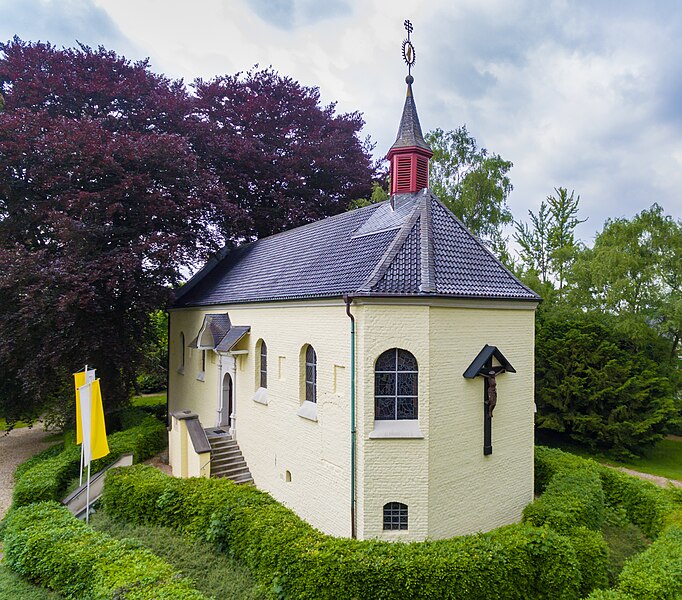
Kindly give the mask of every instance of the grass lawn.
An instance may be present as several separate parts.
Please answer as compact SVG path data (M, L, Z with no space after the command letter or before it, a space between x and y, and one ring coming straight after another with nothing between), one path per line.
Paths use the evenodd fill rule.
M630 523L624 524L607 523L603 528L602 532L609 548L609 559L608 568L610 583L615 586L618 577L625 563L628 558L645 550L650 543L638 527Z
M144 406L161 404L165 404L167 396L166 391L154 394L146 394L138 396L134 396L132 399L132 406ZM5 418L0 418L0 431L5 431L7 427ZM14 426L17 428L25 427L28 425L23 422L19 422Z
M622 466L647 473L662 476L671 479L682 480L682 440L664 439L656 446L649 451L645 456L627 461L616 463L609 460L608 464L616 464L616 466Z
M5 419L4 418L0 418L0 431L6 431L7 427L7 424ZM28 425L25 423L20 421L15 424L14 428L20 428L25 427Z
M161 404L165 404L167 399L167 394L164 390L164 392L153 394L146 394L138 396L134 396L131 401L133 406L144 406Z
M0 597L4 600L59 600L61 596L44 588L36 586L26 581L1 563L0 564Z
M246 568L223 554L212 545L184 537L175 531L167 528L126 524L115 521L102 512L98 512L91 518L90 523L94 528L119 539L124 538L133 539L172 565L184 575L192 579L196 588L204 594L217 600L229 599L234 600L260 600L267 597L259 591L257 583Z
M592 458L599 462L610 466L625 467L638 471L668 478L682 481L682 440L664 439L651 449L643 456L639 458L620 460L607 455L591 453L586 449L571 445L563 444L556 444L556 446L566 451L588 458Z

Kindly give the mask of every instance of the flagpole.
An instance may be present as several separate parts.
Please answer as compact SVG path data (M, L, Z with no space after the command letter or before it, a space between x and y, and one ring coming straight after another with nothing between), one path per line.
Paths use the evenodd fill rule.
M82 485L83 472L84 460L84 445L81 439L81 448L80 465L79 486ZM87 382L87 368L88 368L87 364L85 364L84 372L85 372L86 380Z
M88 463L87 470L88 470L87 477L86 500L86 523L89 523L89 509L90 487L90 463Z

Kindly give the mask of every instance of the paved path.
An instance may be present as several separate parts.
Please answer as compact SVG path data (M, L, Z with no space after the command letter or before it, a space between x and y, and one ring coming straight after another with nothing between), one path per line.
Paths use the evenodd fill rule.
M612 467L629 475L637 477L641 479L649 481L661 487L667 487L671 484L675 487L682 488L682 481L679 481L663 477L637 471L623 467Z
M25 427L12 430L7 436L4 432L0 432L0 519L2 519L11 504L14 485L13 473L17 466L45 448L55 442L46 442L45 438L51 433L42 429L42 425L38 424L32 428Z

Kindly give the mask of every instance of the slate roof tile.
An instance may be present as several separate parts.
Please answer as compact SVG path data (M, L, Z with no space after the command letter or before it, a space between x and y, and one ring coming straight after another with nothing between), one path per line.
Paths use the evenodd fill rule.
M426 189L416 193L394 196L393 200L348 212L244 245L230 252L224 252L180 289L173 307L202 306L272 300L335 297L345 294L379 296L436 296L539 300L538 296L503 266L481 242L467 230L457 218L444 207L430 191Z

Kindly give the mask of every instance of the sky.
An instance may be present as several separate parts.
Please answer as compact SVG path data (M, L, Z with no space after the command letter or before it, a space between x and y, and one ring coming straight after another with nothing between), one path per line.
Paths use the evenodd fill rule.
M383 156L394 141L404 101L406 68L401 55L405 18L413 22L412 40L416 53L414 94L423 130L454 129L464 124L480 145L514 163L510 175L514 188L507 200L516 220L525 220L557 186L579 194L582 219L577 235L589 245L607 218L630 217L657 202L675 218L682 218L682 4L676 0L513 0L193 0L0 0L0 41L17 35L24 40L49 41L58 46L102 45L134 60L149 58L152 70L187 81L270 66L308 86L319 87L323 102L337 102L338 112L361 111L366 124L363 133L376 143L375 156Z

